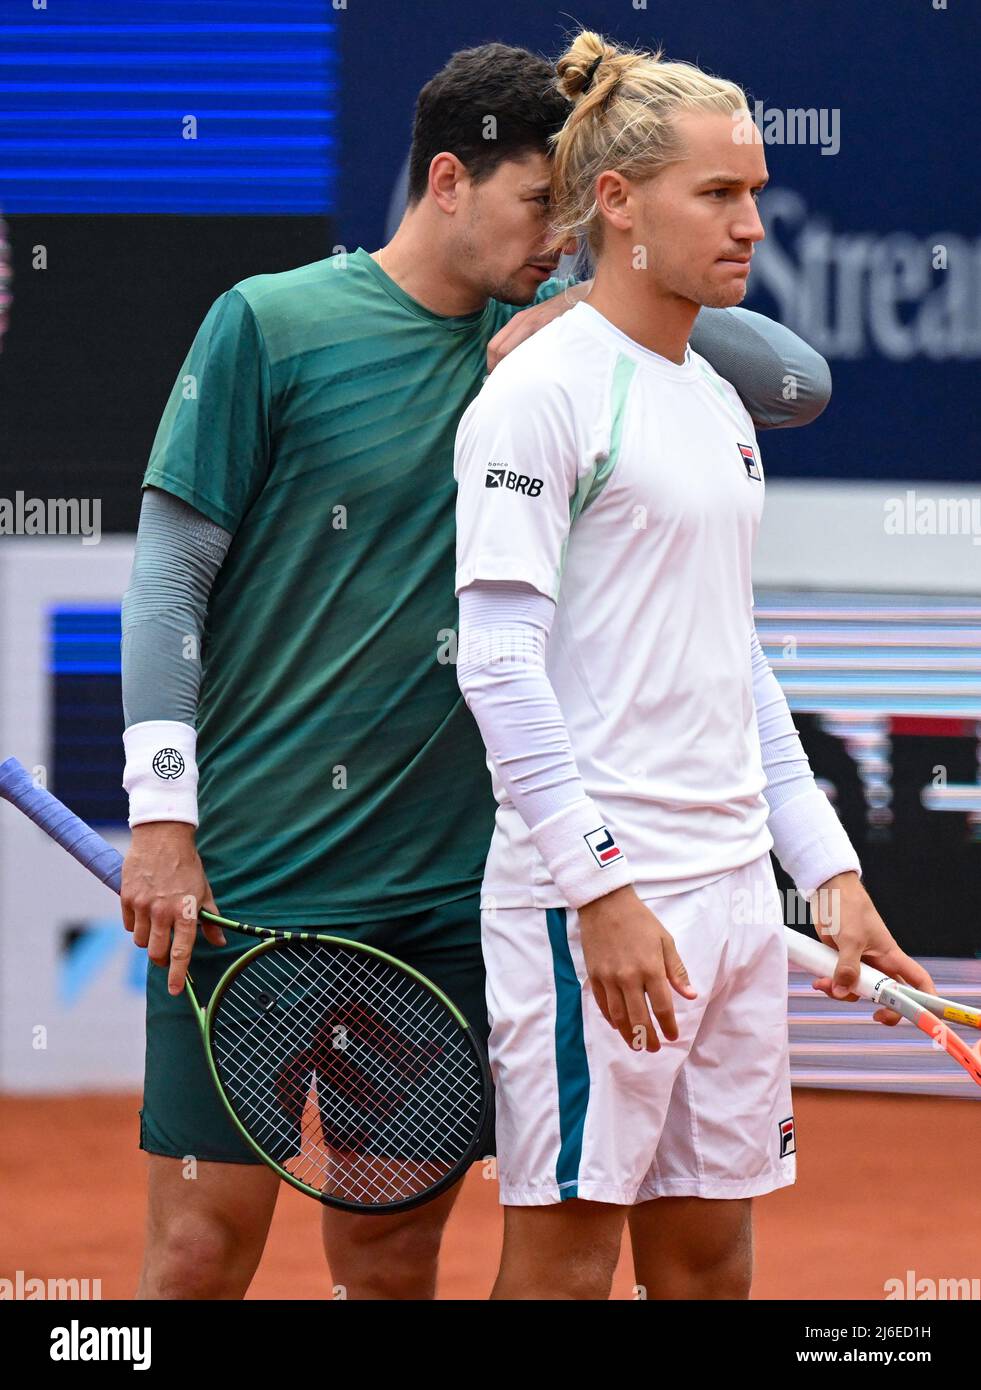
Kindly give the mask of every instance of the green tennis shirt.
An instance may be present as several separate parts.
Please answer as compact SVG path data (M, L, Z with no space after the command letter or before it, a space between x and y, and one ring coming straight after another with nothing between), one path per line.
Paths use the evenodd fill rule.
M481 737L457 687L453 449L457 424L486 376L486 344L517 310L492 299L481 312L459 317L438 316L405 294L363 248L287 272L249 278L218 298L203 322L167 402L143 482L175 494L234 535L212 591L204 634L198 723L199 803L198 847L219 906L258 925L345 924L422 911L478 891L495 810ZM537 293L546 299L570 282L551 279Z

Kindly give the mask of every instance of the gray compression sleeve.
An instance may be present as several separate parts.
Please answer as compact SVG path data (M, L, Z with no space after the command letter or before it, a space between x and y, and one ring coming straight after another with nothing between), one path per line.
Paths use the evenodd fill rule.
M152 720L174 720L195 728L201 677L200 649L208 600L212 586L230 544L231 535L188 504L159 488L144 489L132 574L122 607L122 694L125 726Z
M809 424L823 411L831 396L831 372L824 358L787 327L753 311L736 307L724 309L701 308L690 338L692 348L709 362L718 374L734 386L758 428L790 428Z

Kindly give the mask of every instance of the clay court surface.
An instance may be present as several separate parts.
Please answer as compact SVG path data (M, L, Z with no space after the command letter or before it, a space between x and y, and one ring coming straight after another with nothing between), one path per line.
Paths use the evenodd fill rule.
M976 1277L978 1214L973 1159L981 1139L981 1107L964 1100L798 1091L795 1098L799 1150L797 1184L756 1202L756 1299L882 1299L884 1282L914 1269L917 1278ZM0 1100L3 1143L0 1182L0 1277L12 1278L19 1268L28 1277L101 1278L103 1298L130 1298L140 1262L144 1191L144 1157L137 1149L137 1095L86 1098ZM320 1250L318 1212L311 1200L283 1186L266 1252L249 1296L264 1299L329 1299L331 1287ZM494 1183L474 1168L448 1228L439 1293L442 1299L484 1299L490 1290L500 1248L501 1222ZM613 1298L631 1298L632 1279L626 1254L615 1281Z

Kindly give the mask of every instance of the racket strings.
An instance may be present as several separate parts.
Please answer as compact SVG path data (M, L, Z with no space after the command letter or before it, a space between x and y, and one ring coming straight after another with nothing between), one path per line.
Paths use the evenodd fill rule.
M268 1086L257 1086L251 1078L256 1056L251 1057L245 1069L239 1094L254 1138L276 1158L286 1157L285 1165L298 1178L322 1189L308 1167L322 1167L324 1154L310 1151L310 1145L326 1147L319 1109L318 1075L331 1088L334 1143L330 1145L335 1161L342 1155L341 1134L349 1137L345 1149L365 1140L356 1128L362 1119L358 1102L346 1103L345 1096L351 1092L351 1071L339 1057L330 1068L313 1069L303 1057L291 1067L295 1077L295 1086L284 1088L281 1079L276 1086L281 1105L270 1113ZM414 1121L417 1152L437 1148L441 1138L435 1115L428 1124L426 1114L420 1114ZM353 1195L359 1199L382 1200L384 1194L379 1182L358 1184L358 1169L352 1165L347 1179L356 1186ZM429 1186L446 1172L446 1165L416 1164L416 1183ZM305 1152L295 1161L290 1160L296 1137L295 1111L302 1102L301 1130ZM390 1188L399 1176L411 1171L408 1165L401 1165L388 1157L393 1170ZM428 1089L429 1099L438 1108L441 1099L432 1087ZM402 1188L401 1196L410 1196L417 1188ZM362 1178L371 1171L362 1163ZM355 1072L355 1084L364 1084Z
M250 1059L241 1096L256 1138L281 1159L295 1148L297 1112L302 1105L300 1127L305 1151L298 1162L286 1164L295 1175L322 1190L324 1184L308 1171L311 1157L315 1167L323 1167L324 1152L310 1154L310 1144L326 1148L335 1184L340 1159L349 1161L348 1180L354 1179L354 1190L346 1195L377 1201L384 1196L377 1172L377 1158L351 1165L352 1152L371 1138L364 1128L364 1110L366 1103L378 1119L378 1087L365 1086L365 1078L354 1071L353 1082L345 1051L327 1055L327 1067L322 1047L318 1059L299 1057L276 1081L277 1106L270 1112L268 1104L268 1077L265 1087L253 1085L254 1051ZM406 1177L413 1169L395 1158L399 1134L390 1124L389 1142L386 1146L388 1163L381 1166L390 1170L388 1188L404 1197L416 1189L406 1186ZM439 1144L441 1137L435 1123L427 1126L424 1115L415 1123L415 1153L427 1152ZM317 1077L328 1080L328 1097L333 1096L331 1142L326 1144L323 1120L319 1113L321 1088L316 1087ZM415 1164L416 1186L434 1182L446 1170L431 1164ZM374 1177L375 1182L356 1182L359 1174ZM356 1086L362 1088L351 1103L347 1101ZM381 1113L384 1118L389 1106L383 1103Z
M347 1037L343 1035L338 1039L339 1047L327 1050L319 1046L316 1060L301 1052L279 1077L277 1083L281 1110L293 1119L302 1099L305 1104L309 1097L308 1079L317 1071L322 1075L326 1074L336 1094L335 1113L340 1117L340 1124L335 1124L335 1129L344 1127L346 1115L343 1099L353 1091L352 1080L359 1089L358 1098L359 1106L369 1105L383 1117L391 1104L401 1098L387 1082L390 1078L376 1070L375 1075L367 1077L350 1065L346 1045ZM254 1064L255 1054L247 1055L247 1063ZM370 1044L374 1041L369 1031L366 1038ZM278 1132L284 1133L281 1124ZM276 1041L283 1042L280 1035Z
M317 1192L360 1206L384 1206L420 1195L460 1165L471 1149L484 1108L483 1073L469 1039L445 1005L415 978L365 951L315 943L279 942L245 962L227 985L212 1017L211 1048L220 1082L240 1121L259 1147L297 1179Z
M349 1089L350 1069L347 1064L345 1037L337 1037L338 1046L329 1052L331 1078L342 1097ZM440 1094L435 1086L436 1074L420 1077L420 1083L433 1111L446 1110L445 1119L451 1118L452 1107L463 1099L462 1095ZM435 1026L442 1022L444 1036L452 1038L457 1034L456 1024L428 991L423 990L421 995L425 1010L425 1021ZM386 1090L395 1101L402 1095L388 1085L391 1073L376 1067L370 1077L384 1101ZM256 1058L247 1054L245 1043L249 1036L249 1028L257 1026L239 1008L237 1017L243 1040L240 1050L247 1064ZM394 990L405 992L411 988L418 989L414 981L393 970ZM264 958L277 975L276 983L279 988L286 984L281 962L272 956ZM275 1015L270 1021L281 1042L288 1045L288 1035L285 1028L279 1028ZM305 1058L300 1052L294 1065L301 1075L309 1075L309 1066L304 1070ZM480 1090L470 1078L469 1092L470 1099L480 1103ZM415 1121L421 1130L426 1130L427 1112L422 1112ZM363 992L369 987L366 977L355 980L356 988ZM367 1017L365 1009L352 1001L353 1005L363 1017ZM362 963L355 956L353 966L356 972ZM368 1043L373 1040L369 1029L364 1029ZM403 1004L400 1022L407 1016ZM402 1036L399 1040L402 1049L407 1050ZM418 1010L418 1001L414 998L413 1004ZM371 1052L366 1059L371 1063Z

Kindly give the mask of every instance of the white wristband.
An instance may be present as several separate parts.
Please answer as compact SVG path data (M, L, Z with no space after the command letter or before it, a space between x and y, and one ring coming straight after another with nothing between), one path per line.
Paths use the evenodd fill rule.
M633 876L626 858L595 804L588 798L583 798L546 819L529 832L555 883L570 907L578 908L633 881Z
M810 899L822 884L836 874L854 870L861 876L860 861L834 809L823 791L814 789L783 804L770 814L767 824L774 842L774 850L782 866L794 881L798 890L805 899Z
M198 825L197 800L196 730L181 722L160 720L137 723L125 730L123 738L126 755L123 785L129 796L129 827L155 821L178 821Z

